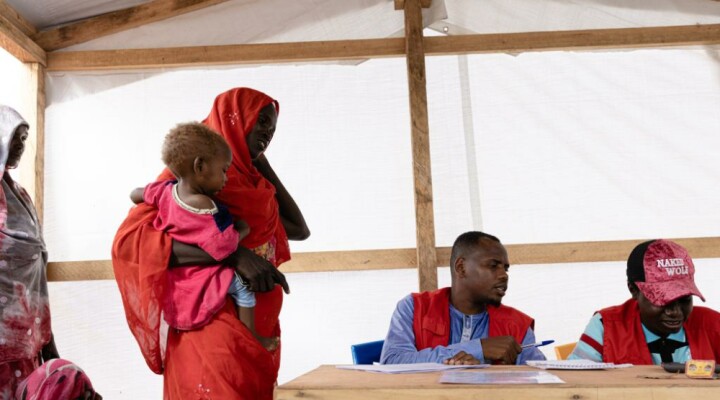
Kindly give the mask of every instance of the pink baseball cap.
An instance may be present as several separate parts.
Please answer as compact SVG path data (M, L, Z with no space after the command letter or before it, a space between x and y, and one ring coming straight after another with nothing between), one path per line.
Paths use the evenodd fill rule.
M658 239L641 243L632 250L627 262L627 276L629 282L634 282L645 297L656 306L663 306L679 298L689 295L694 295L705 301L694 281L694 275L695 271L693 262L686 249L674 242L662 239Z

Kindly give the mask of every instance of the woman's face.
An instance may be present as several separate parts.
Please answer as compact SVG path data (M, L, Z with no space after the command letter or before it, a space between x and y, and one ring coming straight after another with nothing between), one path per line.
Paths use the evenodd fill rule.
M275 131L277 120L277 113L273 104L269 104L260 111L256 122L251 131L246 137L246 141L250 154L251 159L255 159L265 152L271 141Z
M6 162L6 168L13 168L17 167L19 163L23 153L25 149L25 142L28 136L28 127L25 125L20 125L16 130L10 143L9 149L8 158Z

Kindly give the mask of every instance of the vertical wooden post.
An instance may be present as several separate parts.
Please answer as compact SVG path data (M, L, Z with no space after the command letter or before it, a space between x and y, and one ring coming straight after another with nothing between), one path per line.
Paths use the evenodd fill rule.
M46 99L45 94L45 67L38 63L26 63L28 70L28 79L27 92L28 96L24 101L25 105L23 109L28 111L21 113L30 125L30 129L25 151L21 160L20 173L20 183L31 197L37 210L39 220L43 222L44 196L44 146L45 142L44 125Z
M431 169L430 150L425 71L422 16L420 0L404 0L406 53L411 121L411 137L413 161L414 187L414 193L416 217L416 239L419 285L419 290L424 291L437 289L437 262L435 236Z

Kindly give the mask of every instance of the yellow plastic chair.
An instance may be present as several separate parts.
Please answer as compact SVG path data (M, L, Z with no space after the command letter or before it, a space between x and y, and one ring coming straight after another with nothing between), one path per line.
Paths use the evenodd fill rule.
M570 354L571 354L575 347L577 342L571 342L573 343L569 343L561 345L555 346L555 353L558 360L566 360Z

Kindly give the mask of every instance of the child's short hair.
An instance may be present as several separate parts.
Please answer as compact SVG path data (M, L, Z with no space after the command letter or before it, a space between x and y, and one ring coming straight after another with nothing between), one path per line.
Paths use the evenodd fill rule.
M213 158L221 151L231 151L223 137L212 129L201 123L198 122L180 123L175 127L166 135L162 148L162 160L174 175L182 175L192 168L192 164L197 156L207 160Z

